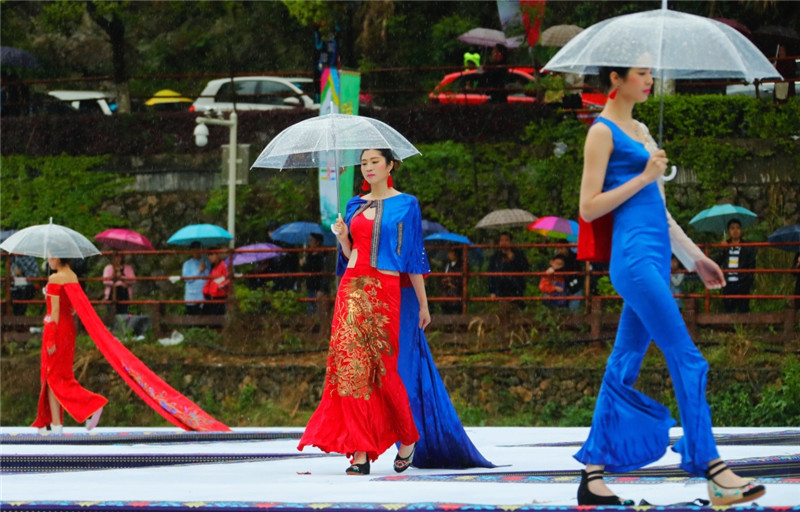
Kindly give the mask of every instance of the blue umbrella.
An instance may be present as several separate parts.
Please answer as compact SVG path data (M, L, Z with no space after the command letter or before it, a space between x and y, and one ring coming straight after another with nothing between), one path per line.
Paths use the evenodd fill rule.
M209 246L228 242L234 238L228 231L221 227L210 224L193 224L181 228L168 239L167 243L186 246L190 245L194 242L198 242L205 246Z
M336 245L335 236L328 230L323 229L321 224L309 222L302 222L298 221L282 225L272 232L270 236L273 240L295 245L302 245L307 243L309 235L313 233L319 234L323 236L323 245Z
M422 229L423 237L436 233L446 233L449 231L444 226L439 223L423 219L421 222L422 224Z
M735 219L739 221L742 227L747 227L753 225L758 215L745 208L729 204L716 205L697 214L689 223L692 226L699 231L714 232L725 232L729 221Z
M457 234L448 232L443 232L439 233L435 233L424 237L424 241L441 241L459 243L471 245L473 244L468 238L462 235Z
M454 233L447 232L443 233L435 233L424 237L424 241L431 242L436 245L449 245L462 244L471 245L473 244L467 237ZM483 255L481 250L476 248L468 251L469 264L479 266L483 260Z
M770 243L795 242L800 242L800 224L795 224L793 225L785 226L778 229L767 237ZM775 248L792 252L800 251L800 245L793 246L779 246Z

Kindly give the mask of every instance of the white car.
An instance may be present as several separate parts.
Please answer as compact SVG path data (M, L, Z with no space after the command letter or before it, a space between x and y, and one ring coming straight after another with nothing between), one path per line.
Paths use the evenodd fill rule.
M112 115L116 108L115 95L99 91L54 90L47 93L49 95L67 104L75 110L82 113Z
M211 80L189 110L202 113L212 109L221 112L252 110L265 110L298 108L319 109L319 104L313 101L313 80L309 78L294 78L267 76L244 76L239 77Z

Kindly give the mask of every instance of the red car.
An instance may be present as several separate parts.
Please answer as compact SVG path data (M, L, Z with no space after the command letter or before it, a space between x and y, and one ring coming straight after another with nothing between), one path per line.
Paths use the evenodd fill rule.
M480 81L481 73L477 70L468 70L447 74L429 95L429 99L432 103L472 105L486 103L489 99L489 95L485 89L483 91ZM509 103L522 103L531 104L537 102L537 93L534 84L533 68L525 67L509 68L508 78L506 85ZM590 124L603 107L607 99L605 94L583 91L581 95L582 108L591 112L578 112L578 118L583 122Z

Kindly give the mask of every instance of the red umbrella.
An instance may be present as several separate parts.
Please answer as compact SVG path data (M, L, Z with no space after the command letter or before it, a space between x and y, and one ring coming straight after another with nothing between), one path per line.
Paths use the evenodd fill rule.
M150 241L144 236L137 232L120 228L112 228L96 235L94 238L98 243L104 244L114 249L126 251L145 250L155 250Z

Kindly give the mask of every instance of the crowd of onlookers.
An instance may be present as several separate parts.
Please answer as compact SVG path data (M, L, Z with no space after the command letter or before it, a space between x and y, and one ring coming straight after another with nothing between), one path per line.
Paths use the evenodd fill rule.
M585 263L577 260L574 250L567 245L558 246L548 257L547 268L537 270L530 264L525 251L514 245L512 232L501 232L496 241L497 245L484 268L482 261L466 261L471 270L483 270L488 273L486 291L490 297L521 299L509 301L521 309L531 306L522 297L535 295L527 284L537 285L545 307L575 312L582 307L585 288ZM249 274L255 277L237 280L237 286L276 291L293 291L305 295L308 315L316 313L330 296L333 283L334 252L321 250L324 238L312 232L309 237L306 251L287 251L255 263ZM198 242L190 245L190 257L183 263L181 275L174 278L184 283L185 315L225 315L232 274L229 257L219 250L205 250ZM731 313L745 313L750 311L750 298L756 273L746 271L757 269L756 248L742 245L742 226L738 220L731 220L727 228L726 246L711 255L725 272L726 284L722 291L724 311ZM446 274L429 278L428 286L432 297L443 297L439 307L443 314L458 314L463 311L464 279L464 253L455 247L444 250L434 250L430 253L433 272ZM103 297L117 315L128 315L130 310L128 302L134 299L136 275L133 267L121 253L113 252L102 273ZM11 261L11 284L12 314L26 315L27 304L22 302L36 299L37 281L46 272L34 257L13 255ZM683 306L684 285L692 278L692 274L684 272L677 258L673 257L670 285L679 307ZM598 295L598 273L608 270L603 264L591 264L590 291ZM75 260L74 268L80 277L86 277L85 261ZM800 295L800 272L795 277L794 295ZM792 269L800 269L800 251L793 258ZM538 276L520 275L531 272L545 272ZM297 278L296 273L312 274Z

